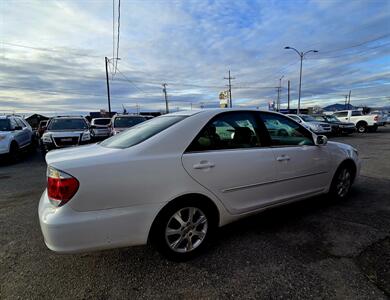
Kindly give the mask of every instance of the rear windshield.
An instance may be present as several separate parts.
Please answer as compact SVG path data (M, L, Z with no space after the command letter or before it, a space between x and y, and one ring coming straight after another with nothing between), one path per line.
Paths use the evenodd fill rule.
M108 125L110 123L111 119L109 118L105 119L97 119L93 120L93 123L96 125Z
M128 128L138 124L145 121L146 119L143 117L116 117L114 123L114 127L119 128Z
M130 147L140 143L155 135L187 117L184 116L161 116L142 123L129 129L110 138L100 143L100 145L110 148L119 148L121 149Z
M9 131L11 130L10 125L9 119L0 119L0 131Z
M87 124L84 119L77 118L73 119L69 118L66 118L62 119L52 119L49 124L48 129L49 130L83 130L88 128Z

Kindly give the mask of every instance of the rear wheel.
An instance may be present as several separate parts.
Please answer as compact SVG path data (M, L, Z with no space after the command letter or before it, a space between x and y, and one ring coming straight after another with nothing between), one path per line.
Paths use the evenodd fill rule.
M356 126L357 130L359 133L363 133L367 132L367 124L364 122L359 122Z
M198 201L184 199L174 205L168 207L162 211L155 222L151 238L153 246L162 254L169 259L177 261L184 261L193 258L205 249L209 243L212 234L216 226L215 221L210 210L210 207L204 203L197 203Z
M344 199L347 197L350 191L353 182L354 174L352 168L347 164L345 164L340 166L333 178L329 194L339 200Z
M16 142L12 142L10 146L10 153L9 151L10 160L14 162L18 160L20 156L20 153L18 144Z

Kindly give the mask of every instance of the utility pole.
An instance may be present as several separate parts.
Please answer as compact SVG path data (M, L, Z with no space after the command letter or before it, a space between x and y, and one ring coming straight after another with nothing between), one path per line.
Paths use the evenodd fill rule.
M345 108L343 109L347 110L348 96L349 95L345 95Z
M288 80L288 108L287 106L288 110L288 114L289 113L290 107L290 80Z
M299 86L298 99L298 103L297 114L301 113L300 112L301 93L302 77L302 71L303 59L305 55L311 52L316 53L318 53L318 50L311 50L304 52L300 52L296 49L292 47L287 46L283 49L290 49L295 51L300 57L300 73Z
M280 78L279 79L279 86L277 88L278 95L277 98L277 110L279 113L280 109L280 99L281 87L281 83L282 79L284 76L284 75Z
M105 58L105 62L106 76L107 92L108 102L109 116L111 119L111 111L110 94L109 82L108 71L108 64L109 60L106 56Z
M348 100L348 109L350 109L350 106L349 108L350 104L351 90L349 91Z
M233 77L231 77L231 74L229 69L228 74L229 75L226 79L226 77L223 78L229 81L228 88L229 86L229 105L231 109L232 107L232 100L231 85L231 80L236 79Z
M163 83L162 86L163 86L163 90L165 98L166 112L167 113L169 113L168 102L167 94L167 90L166 88L167 84L165 83Z

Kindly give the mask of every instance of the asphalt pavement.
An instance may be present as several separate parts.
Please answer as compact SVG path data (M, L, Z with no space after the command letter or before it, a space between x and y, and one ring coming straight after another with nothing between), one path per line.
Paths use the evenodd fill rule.
M349 143L357 148L363 161L361 177L357 180L348 199L342 202L335 202L327 197L318 197L267 211L219 229L210 251L187 263L175 263L166 260L148 246L127 248L73 255L57 255L46 248L40 231L37 213L39 198L45 187L45 163L40 153L27 155L15 164L1 163L0 168L0 299L96 299L191 298L226 299L248 298L273 299L277 298L296 299L389 299L390 295L390 126L379 129L378 133L355 134L349 137L338 137L331 140Z

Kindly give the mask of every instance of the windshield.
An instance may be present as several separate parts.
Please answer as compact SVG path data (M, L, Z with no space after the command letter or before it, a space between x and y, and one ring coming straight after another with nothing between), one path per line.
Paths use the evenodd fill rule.
M121 149L130 147L140 143L173 125L187 117L183 116L161 116L142 123L112 137L100 143L100 145L110 148L121 148Z
M0 119L0 131L9 131L11 130L10 125L9 119Z
M300 115L301 118L306 122L316 122L317 120L310 116L306 115Z
M93 120L94 125L107 125L109 124L111 120L110 118L105 118L107 119L97 119Z
M48 128L48 130L83 130L88 128L87 124L84 119L78 118L73 119L69 118L66 118L62 119L54 119L50 121Z
M119 128L126 128L131 127L145 121L146 119L143 117L116 117L114 123L114 127Z

